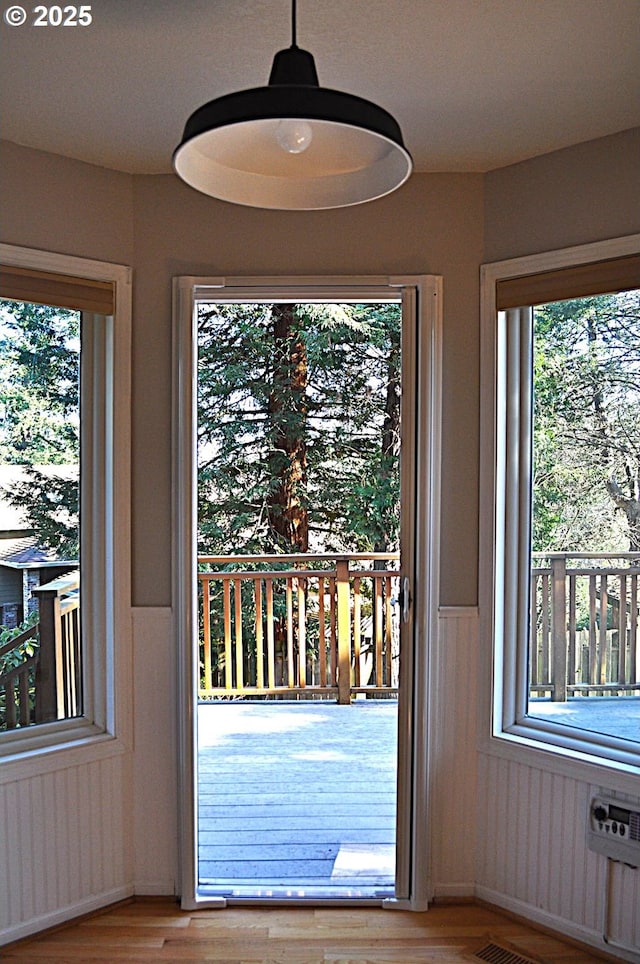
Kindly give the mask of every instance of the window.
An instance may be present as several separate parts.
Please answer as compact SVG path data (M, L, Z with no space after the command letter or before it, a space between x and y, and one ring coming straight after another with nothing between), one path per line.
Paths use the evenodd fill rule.
M640 366L637 334L640 324L640 238L636 237L483 266L483 420L482 425L483 535L481 563L484 637L493 641L493 736L586 760L605 759L616 768L640 765L640 549L635 513L640 507Z
M12 526L0 525L0 578L10 607L0 610L5 621L0 646L0 755L70 744L91 737L115 736L118 716L115 680L118 649L126 632L123 617L128 609L129 339L130 272L123 267L2 245L0 249L0 342L3 348L3 393L0 403L2 509L14 511Z

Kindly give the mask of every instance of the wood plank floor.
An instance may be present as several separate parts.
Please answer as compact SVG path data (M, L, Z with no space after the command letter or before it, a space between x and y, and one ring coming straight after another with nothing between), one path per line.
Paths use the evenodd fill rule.
M335 702L261 703L210 703L199 706L199 780L198 803L200 893L213 895L260 896L376 897L393 894L395 863L397 705L396 701L356 701L350 706L338 706Z
M548 964L587 964L606 959L534 930L485 906L437 906L422 914L378 909L233 908L217 911L181 912L174 903L139 900L40 937L5 949L1 955L3 961L24 964L100 964L162 962L224 962L228 964L454 964L458 962L481 963L475 953L491 943L517 956L488 958L495 961L533 961Z

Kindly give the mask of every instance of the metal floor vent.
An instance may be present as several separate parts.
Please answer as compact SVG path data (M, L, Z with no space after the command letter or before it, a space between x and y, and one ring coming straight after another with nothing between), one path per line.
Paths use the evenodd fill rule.
M490 942L474 953L473 958L482 961L489 962L489 964L540 964L532 958L526 957L494 942Z

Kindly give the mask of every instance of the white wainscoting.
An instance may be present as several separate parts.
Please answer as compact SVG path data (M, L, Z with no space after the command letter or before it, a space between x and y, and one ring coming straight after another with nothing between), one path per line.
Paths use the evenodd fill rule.
M442 607L439 612L439 629L437 645L432 660L432 684L430 723L432 728L430 770L430 820L431 876L435 897L473 896L475 886L476 778L477 756L476 746L477 712L478 613L476 607Z
M57 753L58 766L49 764L42 772L0 783L0 849L3 879L0 885L0 943L15 940L128 896L132 893L131 841L128 812L130 804L129 774L130 754L120 751L111 756L104 756L105 744L100 744L99 759L74 763L74 750L63 750Z
M134 666L134 792L133 813L135 868L134 889L138 895L175 895L178 870L178 774L176 757L177 731L176 645L171 608L152 608L134 608L133 613Z
M479 754L478 826L478 896L604 949L602 938L606 925L611 941L637 951L635 960L640 960L640 872L616 863L611 864L610 912L608 924L604 922L607 859L588 850L586 832L589 801L598 788L579 780L487 754Z

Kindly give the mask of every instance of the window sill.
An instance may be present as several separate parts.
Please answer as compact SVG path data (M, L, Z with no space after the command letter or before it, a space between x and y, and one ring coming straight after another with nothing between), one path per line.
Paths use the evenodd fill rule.
M125 753L127 748L123 741L113 735L84 721L77 721L77 725L55 733L32 735L23 741L15 740L2 749L3 754L0 758L0 785L42 774L88 763Z

